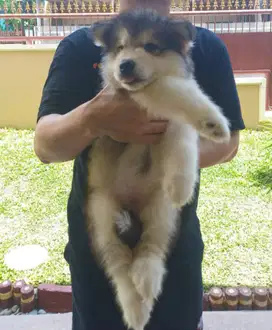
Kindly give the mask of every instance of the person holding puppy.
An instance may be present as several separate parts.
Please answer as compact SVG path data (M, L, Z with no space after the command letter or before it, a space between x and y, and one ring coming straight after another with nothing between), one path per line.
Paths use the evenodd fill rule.
M84 203L87 192L87 158L91 149L92 141L98 137L106 135L117 141L125 143L158 144L167 128L167 121L147 117L128 96L125 92L114 94L106 88L100 90L99 64L101 59L100 49L94 45L91 29L83 28L69 35L58 45L44 88L38 114L34 145L35 151L40 160L45 163L64 162L74 159L74 176L68 204L69 241L65 250L65 257L70 266L73 295L73 330L126 330L121 313L116 303L114 291L102 269L97 263L90 250L87 231L85 225ZM201 267L204 247L197 212L199 185L194 200L182 210L182 222L177 240L167 261L168 274L164 282L163 291L154 309L146 330L193 330L202 329L202 296L203 292ZM232 137L229 143L217 144L201 139L199 145L199 167L203 168L229 161L236 155L239 144L239 133L244 127L240 106L229 56L225 46L213 33L205 29L197 28L197 34L192 53L196 79L205 92L220 106L231 124ZM120 11L146 7L154 9L164 15L169 15L170 0L121 0ZM136 239L128 233L119 237L127 244ZM130 199L142 201L140 192L130 191ZM140 238L140 228L136 240Z

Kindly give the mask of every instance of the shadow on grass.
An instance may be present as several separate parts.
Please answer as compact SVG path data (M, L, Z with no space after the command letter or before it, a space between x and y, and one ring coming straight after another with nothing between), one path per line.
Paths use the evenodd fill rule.
M271 160L271 165L269 166L264 167L260 168L253 172L249 174L249 178L254 186L263 187L267 188L270 191L272 191L272 158Z
M264 156L262 156L263 159L260 167L257 167L255 171L250 173L249 174L249 180L251 180L254 186L267 188L270 192L272 189L272 137L271 140L265 147L263 151L265 152ZM272 123L271 121L268 121L261 123L258 128L259 130L263 130L267 132L268 134L272 133Z

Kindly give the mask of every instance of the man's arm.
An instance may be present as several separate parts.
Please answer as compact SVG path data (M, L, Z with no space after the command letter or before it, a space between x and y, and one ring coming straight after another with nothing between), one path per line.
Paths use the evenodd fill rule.
M239 131L233 131L231 138L229 143L225 144L224 143L218 144L207 140L201 139L199 144L199 148L200 168L204 168L231 161L236 155L238 151L239 145L239 135L240 135Z
M85 125L88 119L85 113L85 109L88 104L84 104L64 115L58 114L51 114L41 117L36 126L34 141L34 150L38 158L44 163L50 163L63 162L72 160L86 147L90 144L95 137L96 133L89 127Z
M200 139L199 150L200 168L204 168L231 161L236 156L239 147L240 133L239 131L245 128L242 117L239 99L233 72L228 52L226 47L222 41L215 35L211 34L211 40L208 40L207 45L208 48L207 53L211 53L209 67L210 75L209 94L216 103L218 105L222 108L224 114L230 123L231 135L230 143L222 143L218 144L204 139Z

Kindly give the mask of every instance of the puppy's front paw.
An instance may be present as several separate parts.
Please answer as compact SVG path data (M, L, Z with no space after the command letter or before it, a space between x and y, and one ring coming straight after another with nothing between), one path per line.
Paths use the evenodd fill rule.
M199 132L203 137L211 140L215 142L228 142L230 139L230 132L229 123L225 116L223 115L218 107L214 107L213 112L208 114L207 118L202 118L199 122Z
M200 123L202 127L201 132L204 137L209 139L215 142L228 142L230 138L230 131L228 126L227 123L222 122L208 121L204 121Z
M161 292L162 288L163 280L165 274L165 270L164 265L162 260L156 257L152 258L136 258L131 267L130 274L131 277L137 291L141 296L144 303L148 304L149 307L152 308L155 300L156 300Z

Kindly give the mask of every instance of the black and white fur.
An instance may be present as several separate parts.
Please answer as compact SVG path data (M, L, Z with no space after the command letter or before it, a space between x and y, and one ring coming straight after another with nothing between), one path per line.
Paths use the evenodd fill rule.
M89 172L88 183L90 191L87 202L88 229L92 246L99 260L102 264L116 291L117 300L122 310L124 321L128 327L137 330L143 330L149 320L154 304L162 290L164 277L166 273L165 262L176 228L178 211L192 200L198 178L198 136L220 143L227 143L230 138L229 123L218 106L201 90L194 77L192 60L190 56L196 31L192 24L184 20L173 20L167 17L163 17L151 10L137 10L120 14L108 21L103 21L95 24L92 29L95 43L103 48L104 53L101 72L105 84L114 90L123 89L129 91L129 96L151 115L169 119L170 123L163 139L159 144L150 146L119 143L106 136L96 140L92 149L92 158L89 164ZM131 224L131 214L128 210L136 212L143 226L142 236L135 248L130 248L122 242L116 232L116 225L125 231ZM132 190L140 193L141 202L136 205L135 200L129 195Z

